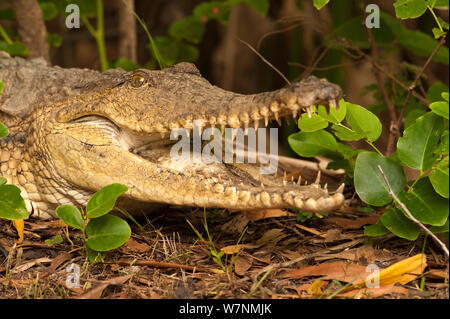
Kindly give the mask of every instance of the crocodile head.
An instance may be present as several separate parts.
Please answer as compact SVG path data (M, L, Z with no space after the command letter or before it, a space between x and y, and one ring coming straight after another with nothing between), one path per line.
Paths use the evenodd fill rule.
M63 100L42 113L45 120L40 119L35 129L39 146L33 146L37 155L44 155L43 169L40 187L52 187L52 193L47 197L56 198L56 204L73 203L84 204L92 193L111 183L121 183L130 187L125 197L136 203L163 203L179 205L236 209L280 208L296 208L312 211L322 211L334 209L343 203L342 189L331 193L316 184L306 186L280 180L271 175L261 174L257 164L215 162L206 164L192 161L174 161L170 152L177 140L170 140L170 133L179 128L192 131L194 123L200 123L201 128L227 128L258 129L271 120L298 114L313 105L323 104L335 107L342 93L338 86L312 76L304 80L275 91L251 95L244 95L226 91L210 84L192 64L182 63L162 71L140 70L126 73L117 71L84 87L81 93ZM40 194L45 202L46 194Z

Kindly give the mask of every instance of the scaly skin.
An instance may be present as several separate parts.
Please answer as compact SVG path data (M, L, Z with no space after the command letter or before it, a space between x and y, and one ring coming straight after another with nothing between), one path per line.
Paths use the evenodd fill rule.
M343 201L342 188L330 194L316 184L306 186L281 182L272 176L260 175L256 164L198 164L192 163L178 164L171 161L169 156L170 146L169 133L174 128L192 128L193 120L201 120L205 127L258 127L259 123L298 113L311 105L328 104L335 106L342 93L339 87L325 80L312 77L276 91L250 95L244 95L226 91L212 85L202 77L192 64L182 63L162 71L139 70L132 72L114 70L103 73L90 70L51 68L37 60L27 61L17 58L0 60L0 81L4 81L4 91L0 98L0 118L10 129L10 136L0 141L0 173L11 183L20 187L29 211L41 218L53 218L56 206L63 204L85 205L94 192L111 183L122 183L130 188L119 204L127 209L145 209L154 203L236 209L281 208L296 208L312 211L326 211L339 207Z

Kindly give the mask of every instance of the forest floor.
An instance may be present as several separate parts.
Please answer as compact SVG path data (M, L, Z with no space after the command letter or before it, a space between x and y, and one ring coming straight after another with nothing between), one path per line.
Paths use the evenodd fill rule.
M322 218L313 214L300 223L292 212L277 209L248 212L230 212L226 210L207 210L207 229L204 223L205 212L201 209L182 210L170 207L157 217L137 218L140 227L130 221L133 236L124 246L107 254L103 261L93 264L87 261L80 232L63 226L59 221L44 222L32 219L25 221L25 240L19 246L15 229L10 221L0 220L0 242L4 249L0 256L0 298L225 298L293 298L392 298L449 299L448 270L448 260L430 238L421 237L414 243L391 235L374 238L365 237L363 226L377 222L380 214L363 212L354 207L345 207ZM357 284L371 274L373 263L381 270L379 287L361 289ZM49 243L55 236L63 238L61 243ZM202 235L201 240L187 221ZM398 283L388 282L393 276Z

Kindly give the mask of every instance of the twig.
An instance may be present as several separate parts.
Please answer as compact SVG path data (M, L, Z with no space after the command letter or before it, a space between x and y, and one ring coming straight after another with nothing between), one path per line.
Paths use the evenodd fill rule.
M120 261L106 262L104 263L109 263L122 265L127 266L133 265L142 266L147 266L156 268L169 269L181 269L189 271L211 272L215 272L213 270L201 267L196 267L187 265L171 263L163 262L159 262L151 260L142 260L133 262L128 260L118 260Z
M319 56L313 63L310 67L306 69L300 77L300 79L303 79L307 77L311 74L311 72L326 55L329 49L329 47L326 47L321 53Z
M269 66L275 71L285 80L288 85L291 85L291 83L281 71L279 70L268 61L255 49L248 43L238 38L238 40L244 44L248 47L259 57Z
M409 91L409 87L394 76L385 69L382 66L375 62L373 62L373 58L357 47L342 38L337 38L336 41L344 46L353 50L357 52L359 56L369 59L373 66L375 66L378 70L382 72L387 76L394 82L405 90ZM422 102L423 103L428 106L430 103L427 99L416 92L412 90L412 95ZM345 52L351 56L352 56L350 52Z
M400 115L397 122L397 126L400 127L403 118L412 93L416 86L418 81L431 61L433 57L434 57L445 42L446 38L445 34L441 39L439 43L436 47L432 53L428 58L416 76L416 77L413 82L408 88L408 92L403 106L401 110Z
M389 193L391 196L399 205L402 208L409 218L411 220L415 223L433 238L441 247L447 256L448 258L449 256L449 251L443 242L434 234L412 215L408 209L399 199L395 194L392 189L390 184L385 174L380 165L377 165L378 169L380 172L389 190Z

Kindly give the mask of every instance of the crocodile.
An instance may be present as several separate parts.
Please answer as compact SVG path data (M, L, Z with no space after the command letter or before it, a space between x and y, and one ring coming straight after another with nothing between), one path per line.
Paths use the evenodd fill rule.
M51 67L42 59L28 59L4 57L0 60L0 79L4 86L0 99L0 120L10 129L10 135L0 141L0 174L20 189L30 215L43 219L54 218L56 206L67 204L83 207L94 193L110 183L121 183L129 188L117 204L132 211L141 211L167 205L244 210L267 208L294 208L317 212L336 209L344 202L343 187L332 191L317 184L304 185L260 173L258 164L244 163L173 163L169 151L176 141L170 140L170 132L178 128L192 130L194 121L200 121L204 127L222 128L261 128L270 121L311 111L311 106L320 104L335 108L342 94L340 87L323 79L312 76L274 91L247 95L227 91L213 85L201 75L194 64L180 63L162 70L139 69L128 73L120 68L101 72L89 69Z

